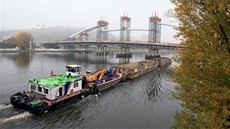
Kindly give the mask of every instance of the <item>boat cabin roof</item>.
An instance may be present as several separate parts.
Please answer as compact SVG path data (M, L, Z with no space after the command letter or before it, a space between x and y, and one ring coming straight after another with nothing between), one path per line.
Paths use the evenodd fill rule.
M44 86L48 88L53 88L65 85L68 82L74 82L80 80L81 78L79 77L65 76L61 74L58 74L60 75L45 78L39 79L32 79L28 81L32 84L38 84Z
M65 67L80 67L82 65L78 65L74 64L72 65L68 65Z

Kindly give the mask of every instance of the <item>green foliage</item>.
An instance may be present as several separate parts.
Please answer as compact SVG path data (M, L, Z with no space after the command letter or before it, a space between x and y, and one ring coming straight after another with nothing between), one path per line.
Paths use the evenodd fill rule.
M16 46L16 41L15 37L10 37L12 38L9 38L5 40L4 39L2 43L0 43L0 48L15 48Z
M177 87L177 93L175 96L177 99L182 101L182 105L185 109L185 111L181 112L176 115L176 119L175 128L230 128L230 45L229 41L230 35L230 4L229 0L171 0L176 6L175 11L177 17L181 23L180 27L177 28L179 32L177 36L183 39L181 43L186 46L185 50L181 52L179 59L180 66L174 70L174 80L179 84Z
M28 49L30 46L30 42L34 41L33 40L33 39L30 33L26 32L21 32L17 33L17 34L15 38L16 38L18 48L24 50Z

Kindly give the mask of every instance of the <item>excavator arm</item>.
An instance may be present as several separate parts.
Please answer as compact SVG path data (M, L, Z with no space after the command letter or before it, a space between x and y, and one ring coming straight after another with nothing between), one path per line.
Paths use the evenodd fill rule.
M88 82L92 82L96 80L99 80L103 79L105 72L106 74L106 69L102 69L97 71L96 72L89 76L86 76L86 81Z

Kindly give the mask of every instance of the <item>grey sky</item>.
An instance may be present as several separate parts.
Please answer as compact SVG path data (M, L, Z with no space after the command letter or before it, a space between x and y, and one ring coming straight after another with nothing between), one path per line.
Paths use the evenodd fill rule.
M152 11L156 10L159 14L163 21L162 22L171 24L167 17L163 17L164 13L169 9L174 7L169 0L0 0L1 14L1 28L6 29L23 29L36 28L36 24L44 24L46 27L59 25L62 26L66 26L85 27L87 28L95 26L97 21L102 17L106 17L106 19L109 23L109 29L118 29L120 24L120 18L124 13L124 11L128 12L128 16L132 18L131 21L131 28L140 29L148 29L148 18L152 15ZM162 41L169 42L179 42L172 38L176 32L170 27L162 27ZM147 32L132 32L136 40L140 40L141 36L147 34Z

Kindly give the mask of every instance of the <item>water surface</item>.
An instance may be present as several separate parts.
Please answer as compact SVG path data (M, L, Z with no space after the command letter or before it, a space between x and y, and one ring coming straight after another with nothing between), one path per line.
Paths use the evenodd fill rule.
M96 56L95 52L87 55L75 53L20 53L0 53L0 128L9 128L13 129L24 128L44 129L57 128L170 128L175 120L174 119L175 112L180 109L178 102L172 99L171 96L175 91L174 90L175 83L170 80L171 73L170 70L173 67L174 63L168 67L161 68L157 70L139 78L121 83L110 89L98 94L98 96L92 95L83 99L68 104L57 110L41 116L35 116L22 110L14 109L9 103L9 99L11 95L19 91L27 90L28 86L28 80L34 78L39 78L49 76L52 69L56 73L65 73L65 66L68 64L79 64L83 65L85 71L87 69L96 70L102 68L127 62L136 62L144 59L145 52L138 51L133 53L132 59L117 59L115 53L111 52L109 56ZM177 52L173 51L164 51L160 54L167 57L173 57L177 55Z

